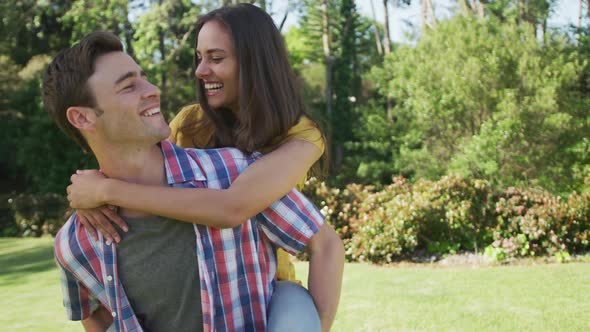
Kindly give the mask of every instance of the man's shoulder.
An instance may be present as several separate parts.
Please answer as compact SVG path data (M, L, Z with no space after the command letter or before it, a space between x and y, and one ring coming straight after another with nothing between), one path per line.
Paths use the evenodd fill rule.
M186 148L179 147L168 141L163 141L162 146L166 161L166 167L169 183L175 183L182 182L193 179L198 180L206 180L210 185L212 181L235 178L257 159L262 155L258 153L254 153L248 156L238 149L229 147L223 148L208 149Z
M78 217L75 210L63 226L60 229L56 235L54 245L54 252L56 260L63 266L66 267L70 265L74 262L79 262L87 258L89 252L94 251L94 247L98 246L98 242L94 240L82 226L78 220Z
M69 236L73 236L76 232L80 232L76 224L78 222L77 219L78 217L76 211L74 210L72 214L66 221L62 227L59 230L56 235L55 240L55 244L56 248L58 244L63 241L66 241Z
M248 155L236 148L226 147L227 148L203 149L186 149L187 153L197 162L206 173L223 171L228 172L242 172L246 167L252 163L259 157L258 153Z
M197 162L201 166L218 168L226 165L241 164L245 164L246 166L260 157L260 154L256 152L249 155L245 154L239 149L230 147L206 149L192 148L182 148L169 141L164 141L162 146L166 155L173 155L175 160L182 161L185 157Z

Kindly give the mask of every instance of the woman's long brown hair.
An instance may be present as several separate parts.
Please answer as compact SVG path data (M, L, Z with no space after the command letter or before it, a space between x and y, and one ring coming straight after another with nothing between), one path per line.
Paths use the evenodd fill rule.
M239 111L235 114L227 108L213 109L208 103L204 88L200 82L197 83L197 95L205 116L200 125L212 125L214 129L214 136L208 147L235 147L246 153L267 149L278 139L285 137L289 129L297 123L301 116L307 116L296 77L289 63L285 44L282 36L269 15L258 7L248 4L240 4L214 10L199 18L196 25L197 36L205 23L216 20L224 24L232 36L239 69ZM195 68L198 63L196 53L198 37L195 43ZM193 123L186 126L194 128L199 126Z

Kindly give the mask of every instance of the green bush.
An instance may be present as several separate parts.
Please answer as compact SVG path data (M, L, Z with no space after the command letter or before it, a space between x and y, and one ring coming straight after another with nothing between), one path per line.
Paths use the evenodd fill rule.
M473 179L467 179L449 174L436 181L421 180L412 186L414 207L420 212L419 247L431 252L442 253L455 253L460 250L478 251L491 239L490 232L493 222L489 212L493 198L493 191L488 181Z
M318 206L343 239L348 261L369 261L377 263L387 263L418 253L425 253L441 255L462 251L481 252L497 261L512 257L551 255L564 262L571 253L584 252L590 248L590 192L580 194L573 192L566 200L540 190L510 188L499 192L487 181L448 175L436 181L420 180L411 185L404 177L393 177L393 183L378 191L371 186L349 185L344 189L331 188L314 179L308 182L305 192Z
M356 184L350 184L345 189L329 188L325 182L320 182L315 178L311 178L306 183L303 192L310 199L319 207L327 222L332 225L346 244L358 230L360 220L358 217L360 203L368 197L373 191L373 187Z
M515 188L508 188L496 203L497 225L493 235L495 241L490 245L494 248L499 248L509 257L517 257L545 255L553 255L570 252L579 252L588 250L589 246L590 224L588 218L590 214L590 194L586 193L581 195L574 192L565 200L544 191L523 190Z
M491 189L487 182L479 180L467 180L453 176L447 176L436 182L421 180L413 185L408 184L403 177L393 178L393 183L379 192L370 195L361 203L357 218L364 221L352 238L347 249L348 258L352 260L366 260L374 262L390 262L399 257L409 255L418 250L441 254L454 253L460 250L477 250L484 247L491 237L490 232L491 224L488 210L490 205Z
M3 219L2 227L2 235L9 236L38 237L42 235L50 235L54 236L66 220L69 207L67 200L62 196L56 194L49 193L45 194L26 194L10 195L6 200L6 205L1 205L0 208L8 212L6 220ZM11 219L12 222L7 221Z
M394 179L393 184L387 186L381 191L368 195L360 204L356 218L357 230L349 242L345 243L347 259L355 261L390 262L398 257L413 251L417 245L418 225L417 221L420 217L412 205L412 195L410 187L404 178L399 177Z
M10 205L9 200L12 195L0 195L0 236L6 237L13 236L18 236L18 229L14 220L13 212Z

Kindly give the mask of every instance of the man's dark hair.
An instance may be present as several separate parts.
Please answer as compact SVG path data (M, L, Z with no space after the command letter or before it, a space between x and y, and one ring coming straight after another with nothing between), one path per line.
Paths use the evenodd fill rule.
M78 43L67 49L61 51L51 62L45 72L43 82L43 103L46 110L63 132L69 136L87 152L91 151L86 140L77 128L68 121L66 114L67 109L72 106L89 107L96 107L96 100L88 85L88 80L94 73L96 59L100 56L112 52L124 51L123 45L117 36L109 32L100 31L88 34Z

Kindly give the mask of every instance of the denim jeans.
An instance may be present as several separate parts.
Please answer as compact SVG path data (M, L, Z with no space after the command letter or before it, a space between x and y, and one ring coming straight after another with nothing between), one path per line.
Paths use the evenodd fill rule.
M294 332L298 331L305 332L318 332L322 330L318 313L310 293L303 287L293 282L285 281L279 281L277 282L268 307L268 332Z

